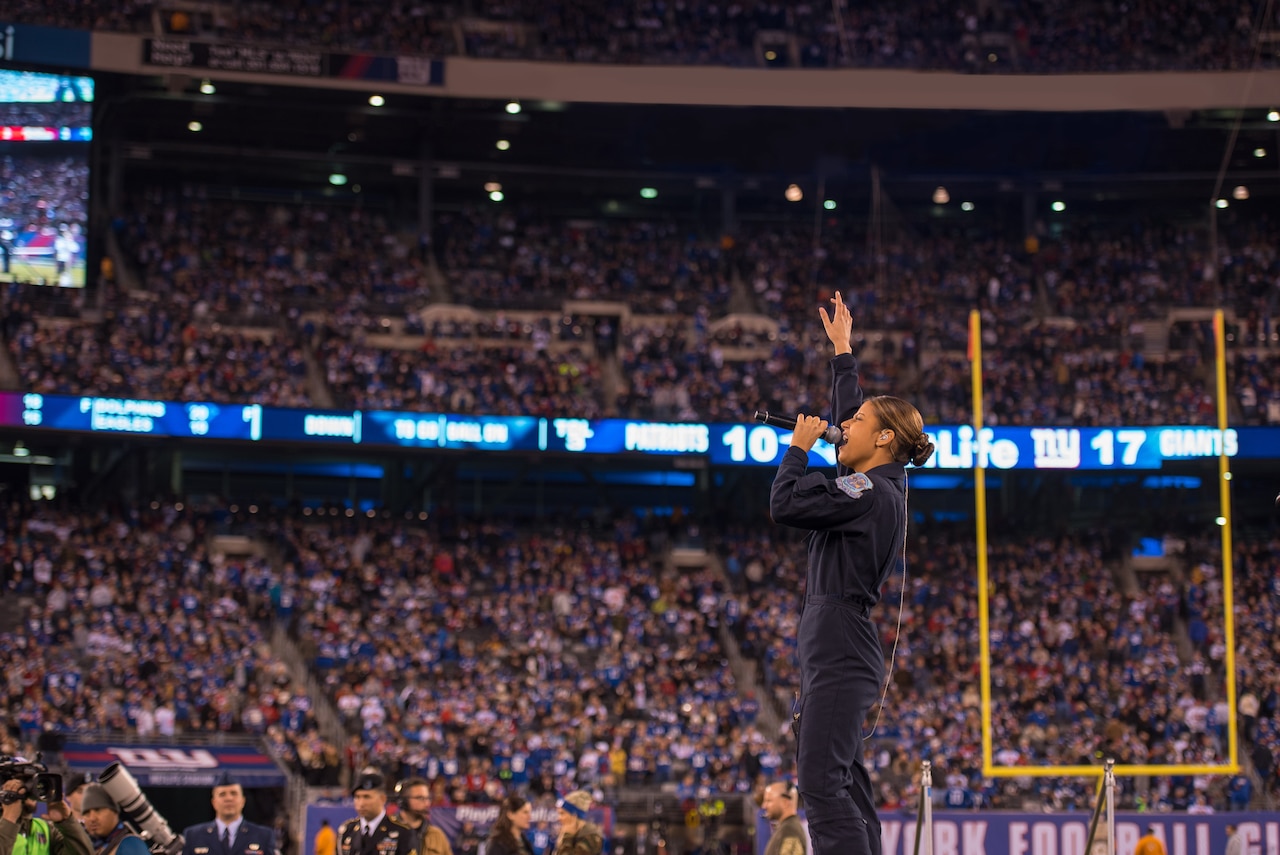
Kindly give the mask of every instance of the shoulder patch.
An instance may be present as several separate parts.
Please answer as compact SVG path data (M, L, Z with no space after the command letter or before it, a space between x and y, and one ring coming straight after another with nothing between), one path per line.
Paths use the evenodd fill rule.
M853 498L858 498L865 492L873 489L873 483L869 477L862 473L854 473L849 475L837 477L835 483L838 489Z

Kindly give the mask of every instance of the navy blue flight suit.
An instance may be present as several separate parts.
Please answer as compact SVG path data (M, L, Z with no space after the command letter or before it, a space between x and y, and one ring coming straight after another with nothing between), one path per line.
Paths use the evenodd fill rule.
M802 680L795 716L798 784L808 820L814 855L881 855L881 834L869 774L862 760L864 718L880 696L884 678L883 654L876 628L868 616L902 548L906 522L906 479L904 463L885 464L859 474L839 464L836 479L820 472L806 473L808 454L793 447L785 452L771 489L771 514L776 523L809 530L806 592L798 630L798 656ZM842 353L833 359L832 411L835 425L852 417L864 402L854 356Z

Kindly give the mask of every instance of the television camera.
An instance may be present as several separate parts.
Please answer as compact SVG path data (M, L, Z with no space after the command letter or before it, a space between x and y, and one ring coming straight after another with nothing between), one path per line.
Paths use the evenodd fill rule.
M42 762L39 754L34 761L29 761L24 758L8 755L0 755L0 783L16 779L22 782L23 788L20 792L0 790L0 805L9 804L26 798L48 803L56 803L63 799L62 776L51 772Z

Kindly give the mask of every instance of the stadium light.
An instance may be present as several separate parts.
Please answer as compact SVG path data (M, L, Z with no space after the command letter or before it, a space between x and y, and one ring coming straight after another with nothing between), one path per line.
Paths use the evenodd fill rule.
M382 107L385 103L385 98L379 94L373 94L369 96L368 102L372 107Z
M328 178L329 183L335 186L341 186L346 184L348 179L345 174L335 172L329 175Z
M1280 122L1280 111L1275 110L1271 110L1266 114L1267 121L1272 122Z
M641 197L645 199L655 199L658 195L657 189L652 187L642 187L639 192Z
M512 115L519 114L522 110L522 106L518 101L512 100L507 103L505 109L507 113Z
M502 185L498 182L492 181L490 182L486 182L484 186L484 190L489 193L498 192L502 190Z
M1245 200L1249 198L1249 189L1244 185L1237 185L1233 190L1232 195L1235 200Z
M826 199L823 204L824 209L828 210L828 211L836 209L837 205L836 201L831 199Z
M206 95L212 95L216 93L216 88L212 82L207 78L201 82L199 89L200 93Z
M489 195L490 200L494 202L500 202L504 200L505 197L502 191L495 190L490 192Z
M188 123L187 127L189 131L194 132L198 132L202 131L203 127L202 123L198 121L193 120Z
M1227 199L1223 198L1220 198L1216 200L1215 204L1218 209L1224 209L1228 207L1229 203Z
M1052 202L1051 209L1055 212L1062 213L1066 208L1065 202L1059 200Z
M950 195L946 188L942 186L938 186L934 191L932 195L932 201L938 205L944 205L950 202Z
M974 210L975 206L973 202L969 201L963 201L960 206L962 210L966 212L970 212Z
M502 151L506 151L510 149L511 145L510 141L505 139L501 139L496 141L495 145L498 150Z
M803 199L803 192L799 186L793 183L788 186L784 193L785 198L791 202L797 202Z
M1264 158L1267 153L1265 148L1260 147L1254 149L1253 154L1254 158Z

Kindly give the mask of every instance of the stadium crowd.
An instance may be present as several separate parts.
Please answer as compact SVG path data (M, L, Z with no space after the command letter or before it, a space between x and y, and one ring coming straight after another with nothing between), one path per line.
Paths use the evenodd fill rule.
M634 524L623 522L596 532L571 526L524 529L496 522L458 525L449 535L390 522L364 523L341 520L287 525L286 578L297 577L300 595L290 619L336 707L381 764L435 781L441 802L497 802L512 788L552 792L587 786L615 793L619 786L675 782L688 774L726 793L740 788L743 753L765 741L754 725L756 703L738 690L716 638L718 582L707 574L666 572L656 563L652 540Z
M17 624L0 632L0 660L5 676L5 722L31 756L43 733L128 733L160 740L178 734L248 733L263 736L278 744L281 758L303 771L295 744L317 740L308 697L294 685L284 664L272 652L261 621L271 615L271 568L263 559L227 557L208 550L210 516L173 503L117 510L65 511L11 500L0 503L0 583L5 597L34 599Z
M804 544L790 531L728 526L709 535L724 569L665 570L666 530L627 522L604 526L451 520L426 523L334 513L198 512L169 503L121 511L75 512L11 501L0 510L0 586L35 599L19 626L0 633L0 655L7 677L6 726L25 744L45 732L117 731L157 737L201 732L254 734L314 784L334 784L366 762L431 779L436 803L497 802L511 789L552 794L585 785L610 798L623 786L673 784L685 792L744 792L792 767L786 734L761 733L756 723L760 703L786 710L797 687L794 654L796 603L803 587ZM1188 537L1183 571L1137 576L1116 572L1121 552L1091 531L1070 537L1025 536L991 545L991 635L995 760L1000 766L1089 763L1101 752L1131 763L1218 763L1224 758L1226 718L1221 580L1212 542ZM878 617L886 656L897 641L892 685L866 752L886 809L913 804L919 758L933 760L946 807L1084 808L1092 785L1068 778L998 781L982 778L975 558L970 531L940 524L911 539L906 567L887 584ZM1241 733L1248 756L1269 792L1280 786L1280 683L1274 648L1280 542L1254 536L1238 542L1236 588ZM1247 804L1253 790L1247 776L1162 776L1123 781L1125 806L1180 810L1198 801L1219 811ZM272 621L288 628L348 731L348 745L325 742L315 725L313 705L266 643ZM718 634L722 625L760 669L764 698L737 688ZM253 533L269 558L229 558L208 549L214 529Z
M756 407L791 412L825 407L828 380L815 351L824 339L813 308L823 295L840 289L856 313L862 371L868 389L895 387L918 402L928 422L969 421L968 310L982 310L986 421L995 424L1212 424L1215 420L1212 338L1206 319L1169 321L1171 311L1212 304L1220 287L1233 319L1229 344L1232 419L1237 423L1280 424L1280 338L1273 319L1274 283L1280 274L1275 225L1266 219L1224 227L1216 285L1205 274L1208 250L1203 234L1156 224L1120 234L1099 226L1045 239L1036 253L987 235L935 230L868 249L851 225L830 224L819 237L786 227L751 226L733 243L667 222L558 220L526 213L442 213L433 255L390 228L385 218L360 208L214 201L201 189L143 193L116 223L126 265L136 271L137 289L111 283L100 321L47 317L18 292L0 330L25 387L74 394L87 390L148 397L446 411L733 421ZM613 315L574 313L574 299L603 301Z
M369 51L434 56L463 55L480 58L628 64L908 68L979 73L1037 73L1248 69L1255 61L1255 38L1280 26L1280 20L1260 20L1264 4L1257 0L1227 8L1206 0L1181 4L1175 9L1151 0L1080 5L1061 0L950 5L931 0L832 5L755 0L726 4L643 3L511 0L383 4L370 2L245 2L202 9L143 0L122 3L16 0L9 12L11 19L31 24L255 42L318 49ZM1261 64L1274 67L1275 55L1261 52Z
M24 231L57 226L65 223L86 224L88 218L89 166L85 159L77 157L51 157L47 155L6 154L0 160L0 220L5 221L4 230L9 233L4 239L8 244Z

